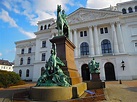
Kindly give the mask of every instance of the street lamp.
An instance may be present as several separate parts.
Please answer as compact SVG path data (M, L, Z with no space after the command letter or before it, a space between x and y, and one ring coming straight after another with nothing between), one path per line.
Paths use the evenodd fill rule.
M124 72L125 64L125 63L122 59L121 66L123 69Z

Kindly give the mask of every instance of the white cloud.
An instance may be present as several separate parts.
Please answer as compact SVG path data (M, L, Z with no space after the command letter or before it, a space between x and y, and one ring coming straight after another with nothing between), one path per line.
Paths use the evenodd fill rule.
M2 2L3 5L10 10L11 10L11 6L9 1L8 3L6 0Z
M57 5L61 5L63 9L67 10L68 8L67 9L66 4L70 4L71 5L72 4L72 0L36 0L32 3L34 3L33 10L36 12L32 12L37 16L32 19L30 19L30 23L33 25L36 25L36 21L37 23L40 19L41 20L52 18L56 18L56 17L55 13L57 9Z
M79 2L81 1L71 0L3 0L3 3L2 3L6 8L15 12L16 13L21 15L25 15L28 21L31 25L37 25L37 22L40 20L52 18L56 18L56 14L57 6L58 4L63 6L61 7L67 11L70 8L67 8L67 5L79 7L83 7L83 5ZM96 8L102 8L109 7L111 5L113 6L120 2L129 1L127 0L84 0L87 1L86 7L95 9Z
M129 1L130 0L87 0L87 4L86 7L95 9L100 8L105 8L111 6L109 5L115 6L117 3Z
M4 21L9 23L11 27L18 27L18 26L14 20L15 19L13 19L9 16L8 12L2 9L2 12L0 14L0 19L2 19Z
M0 56L2 56L2 53L0 53Z
M29 21L31 25L37 25L37 22L40 20L52 18L55 18L56 17L55 14L57 7L58 4L63 6L61 7L66 10L68 10L67 6L65 5L70 5L72 6L74 0L7 0L3 2L3 5L8 9L13 11L18 14L23 15L25 15Z
M23 34L29 37L30 38L34 38L35 36L33 33L25 31L25 30L17 25L15 20L11 17L10 17L8 12L2 9L2 12L0 12L0 19L1 19L5 22L9 23L11 27L15 27L16 28Z
M29 37L30 38L34 38L37 37L33 34L35 33L28 32L24 30L21 28L19 28L19 31L23 34Z

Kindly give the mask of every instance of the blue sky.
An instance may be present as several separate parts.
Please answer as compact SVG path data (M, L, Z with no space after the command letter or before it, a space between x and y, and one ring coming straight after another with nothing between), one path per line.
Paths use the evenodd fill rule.
M108 7L111 5L114 6L118 3L127 1L129 0L0 0L0 59L4 59L6 60L13 61L15 58L16 47L15 44L16 41L24 40L34 38L35 36L33 32L36 32L37 30L37 23L38 21L47 19L52 18L56 18L56 8L58 4L61 4L63 9L65 9L67 15L71 13L80 7L82 7L96 9Z

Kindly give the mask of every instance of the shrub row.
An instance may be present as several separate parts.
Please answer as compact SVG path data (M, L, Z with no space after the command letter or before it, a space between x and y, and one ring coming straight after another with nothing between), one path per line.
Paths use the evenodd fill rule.
M24 83L21 79L19 75L14 72L12 72L4 71L0 70L0 87L2 87L6 88L10 86L22 84L24 84Z

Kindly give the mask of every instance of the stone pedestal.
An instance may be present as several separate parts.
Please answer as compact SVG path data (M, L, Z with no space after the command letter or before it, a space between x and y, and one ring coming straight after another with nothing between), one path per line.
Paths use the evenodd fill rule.
M58 36L53 38L49 41L52 43L55 43L56 45L57 52L57 56L65 63L65 66L63 67L61 67L64 73L69 76L71 80L71 84L74 85L82 82L82 78L80 76L76 67L74 56L74 52L75 46L71 41L64 36Z
M105 82L102 82L100 79L100 75L99 74L101 73L94 73L90 74L92 75L92 80L88 81L84 81L87 83L87 89L89 90L94 89L105 88Z
M92 81L85 81L85 82L87 85L87 90L97 89L104 88L105 88L105 82L100 81L102 80L98 81L94 81L90 80Z
M53 102L53 101L55 102L60 101L58 102L62 101L60 102L65 102L65 100L74 99L80 97L85 91L86 89L87 91L87 84L83 82L75 85L70 86L72 87L58 87L60 86L52 87L31 87L30 90L30 99L34 101L43 102Z
M101 73L93 73L91 74L92 76L92 81L100 81L100 75L99 74Z

